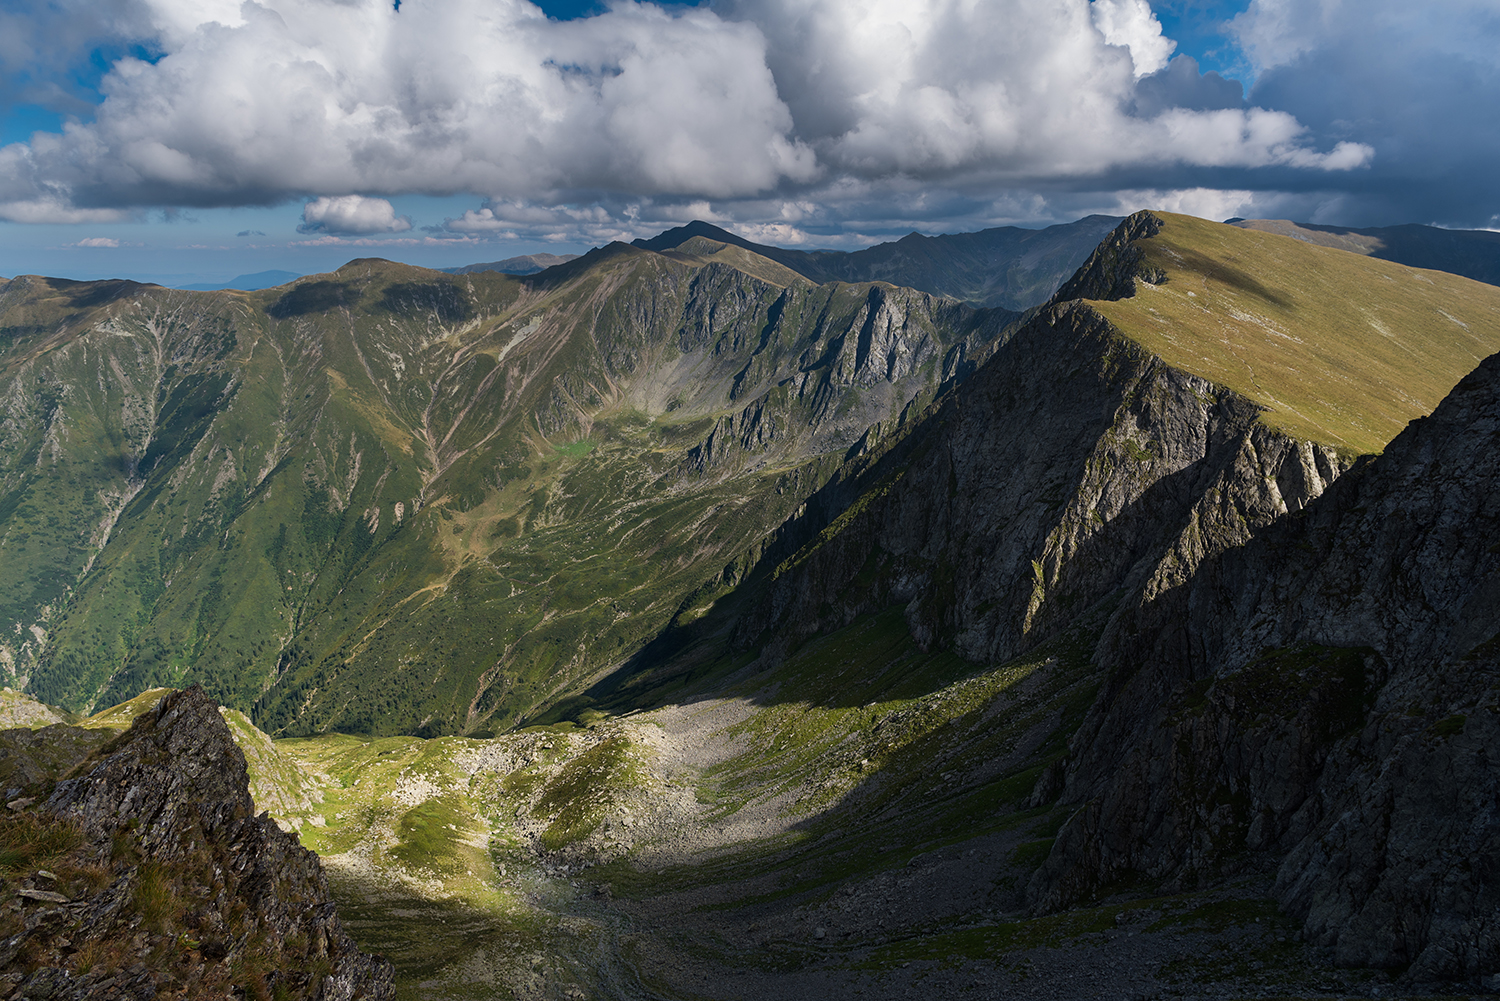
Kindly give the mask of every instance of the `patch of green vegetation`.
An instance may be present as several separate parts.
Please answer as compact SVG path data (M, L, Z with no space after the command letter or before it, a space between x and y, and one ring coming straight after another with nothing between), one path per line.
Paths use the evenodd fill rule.
M1121 439L1121 444L1127 455L1133 461L1139 463L1148 463L1156 457L1148 445L1142 446L1134 437L1126 436Z
M552 819L540 839L544 847L554 850L588 836L598 827L606 811L621 793L638 787L643 777L630 741L623 736L616 735L601 741L571 761L546 786L533 812L534 816Z
M1156 213L1165 223L1159 235L1137 244L1144 252L1142 267L1164 273L1165 281L1140 285L1132 298L1091 304L1124 334L1175 367L1202 376L1266 407L1263 422L1292 436L1322 442L1350 453L1378 453L1413 419L1426 415L1477 362L1500 349L1500 289L1442 272L1420 270L1315 245L1284 236L1238 228L1171 213Z
M1445 738L1456 736L1462 733L1468 718L1464 715L1452 715L1434 724L1429 731L1434 737Z
M439 876L469 874L473 848L465 842L471 826L471 812L461 796L452 794L427 800L402 814L396 824L397 844L389 853L412 871L426 871Z
M80 721L78 725L90 729L129 729L137 717L154 710L164 696L174 690L167 688L153 688L123 702L100 711Z

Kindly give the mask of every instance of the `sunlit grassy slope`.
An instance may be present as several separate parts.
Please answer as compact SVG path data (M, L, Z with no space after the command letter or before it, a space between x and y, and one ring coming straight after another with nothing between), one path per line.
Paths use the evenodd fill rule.
M1289 238L1169 213L1154 213L1166 223L1159 235L1141 242L1145 265L1165 271L1167 280L1154 285L1140 281L1134 298L1091 303L1120 330L1176 367L1204 376L1267 407L1264 422L1293 436L1318 441L1355 453L1378 453L1410 420L1426 415L1477 362L1500 349L1500 289L1445 273L1415 269Z

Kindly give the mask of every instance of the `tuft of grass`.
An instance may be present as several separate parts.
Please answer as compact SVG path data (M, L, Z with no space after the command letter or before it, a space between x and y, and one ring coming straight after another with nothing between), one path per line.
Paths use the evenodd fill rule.
M158 862L147 860L141 864L137 871L132 890L132 901L149 929L162 933L180 914L182 907L168 873Z
M69 821L24 812L0 815L0 871L10 875L35 869L52 867L86 842L81 828Z

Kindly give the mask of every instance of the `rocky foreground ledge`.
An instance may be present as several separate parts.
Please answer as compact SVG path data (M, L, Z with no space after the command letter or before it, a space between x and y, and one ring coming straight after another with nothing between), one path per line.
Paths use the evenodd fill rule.
M319 859L263 814L257 817L248 790L246 763L214 701L197 687L167 695L122 734L63 726L0 733L0 781L10 798L0 820L0 998L72 999L95 998L301 998L331 1001L393 998L393 969L385 959L360 953L337 918Z

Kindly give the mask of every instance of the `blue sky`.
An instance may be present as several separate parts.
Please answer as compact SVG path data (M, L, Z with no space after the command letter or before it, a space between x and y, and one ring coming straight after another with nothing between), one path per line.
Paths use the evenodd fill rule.
M1251 82L1252 73L1244 55L1226 28L1233 18L1245 12L1251 0L1236 0L1201 2L1194 0L1157 0L1152 7L1165 36L1177 42L1175 53L1192 56L1203 71L1212 71L1246 82Z
M288 0L10 0L0 12L0 272L206 283L270 268L312 274L367 255L442 267L538 252L574 252L703 217L766 243L853 248L904 234L1054 223L1089 213L1156 207L1217 218L1243 214L1362 226L1414 222L1479 228L1499 225L1500 9L1489 0L1441 0L1416 8L1389 0L990 0L976 5L937 0L713 0L702 5L505 0Z

